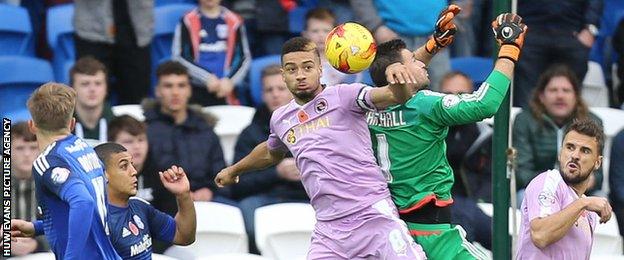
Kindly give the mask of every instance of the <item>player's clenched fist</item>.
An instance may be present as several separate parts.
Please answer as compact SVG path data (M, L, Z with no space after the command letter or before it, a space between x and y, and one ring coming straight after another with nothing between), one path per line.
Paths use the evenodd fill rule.
M611 218L612 212L612 208L607 199L606 198L592 196L583 198L587 201L586 205L587 204L585 208L590 211L596 212L600 217L600 223L605 223Z
M522 22L522 18L519 15L510 13L502 13L492 23L492 28L494 32L497 43L501 46L498 57L501 58L507 58L515 62L517 62L524 40L528 27Z
M218 187L222 187L234 184L239 182L239 177L232 168L233 167L227 167L219 172L215 178L215 182Z
M446 8L439 13L438 19L435 25L435 31L432 37L428 41L425 48L428 52L433 54L438 52L442 48L446 47L452 43L454 39L454 35L457 31L457 27L454 23L454 17L462 10L459 6L452 4Z

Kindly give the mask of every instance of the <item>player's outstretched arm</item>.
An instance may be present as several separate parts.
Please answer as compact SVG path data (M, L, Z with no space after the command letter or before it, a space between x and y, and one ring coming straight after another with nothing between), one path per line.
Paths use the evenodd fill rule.
M421 88L423 86L418 86L418 82L417 75L413 74L404 64L396 62L390 65L386 69L386 75L389 85L384 87L374 88L370 91L371 101L376 108L383 109L390 106L404 103L413 95L413 91Z
M479 121L492 116L497 112L509 88L515 65L519 57L520 53L527 30L527 26L523 24L520 16L510 13L500 14L493 22L492 27L495 33L495 37L500 47L500 51L494 69L483 84L477 90L470 94L452 95L445 95L437 105L433 107L432 112L430 116L433 121L445 126L466 124Z
M536 218L530 221L530 231L531 239L535 246L542 249L558 241L566 235L570 229L578 219L584 210L588 210L598 212L601 216L601 222L605 219L604 223L611 217L611 208L607 200L607 199L599 197L581 197L562 210L546 217ZM533 198L536 200L539 198Z
M428 64L438 51L450 45L454 39L454 35L457 31L457 27L454 23L454 17L462 10L459 6L452 4L441 11L438 17L438 19L435 25L435 29L434 33L425 44L414 51L414 56L419 60L425 64Z
M237 183L240 175L245 172L259 170L269 167L278 163L285 157L285 153L280 151L274 151L270 150L266 141L259 144L245 157L235 164L220 171L215 178L215 182L218 187L223 187Z
M190 193L190 183L182 167L174 166L167 170L159 173L161 181L166 189L175 195L178 206L178 211L175 217L176 228L173 243L177 245L182 245L184 246L192 244L195 240L196 228L196 213Z

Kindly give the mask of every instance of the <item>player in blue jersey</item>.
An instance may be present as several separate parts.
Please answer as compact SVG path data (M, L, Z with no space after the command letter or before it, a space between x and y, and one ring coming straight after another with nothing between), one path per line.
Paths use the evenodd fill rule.
M124 259L151 259L152 251L152 238L179 245L189 245L194 242L196 229L196 216L193 202L190 196L190 184L182 167L173 166L159 175L165 188L176 196L179 209L175 219L151 206L148 202L135 196L137 192L137 172L132 163L132 156L122 145L115 143L106 143L96 146L95 150L99 158L105 164L105 173L108 179L109 217L109 225L111 233L111 241L118 254Z
M33 119L29 121L29 128L37 137L38 146L41 152L33 164L33 175L35 182L37 200L44 219L33 223L20 220L11 220L11 235L15 237L45 234L56 259L120 259L108 238L106 181L103 168L94 150L81 139L69 133L76 123L73 117L75 102L75 91L67 86L56 83L47 83L35 90L29 99L27 105Z

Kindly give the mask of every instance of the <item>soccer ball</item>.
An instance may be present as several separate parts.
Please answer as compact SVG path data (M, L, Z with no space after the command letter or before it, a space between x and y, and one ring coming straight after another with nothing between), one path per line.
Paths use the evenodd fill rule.
M375 57L376 51L376 45L373 36L366 28L359 24L350 22L336 26L328 35L326 39L325 50L326 57L331 65L338 70L344 73L352 74L360 72L368 68L371 64Z

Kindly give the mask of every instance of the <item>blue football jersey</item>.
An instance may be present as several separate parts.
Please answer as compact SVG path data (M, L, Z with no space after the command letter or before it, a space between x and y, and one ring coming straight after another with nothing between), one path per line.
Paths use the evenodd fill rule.
M106 180L101 163L93 149L81 139L71 134L66 137L55 142L46 147L33 163L33 175L35 182L37 199L43 215L43 229L47 239L57 259L120 259L113 247L108 237Z
M137 197L131 197L127 207L118 207L113 205L109 205L109 221L111 233L111 241L118 254L124 259L151 259L152 253L152 238L169 243L173 241L176 229L176 224L174 218L156 209L146 201Z

